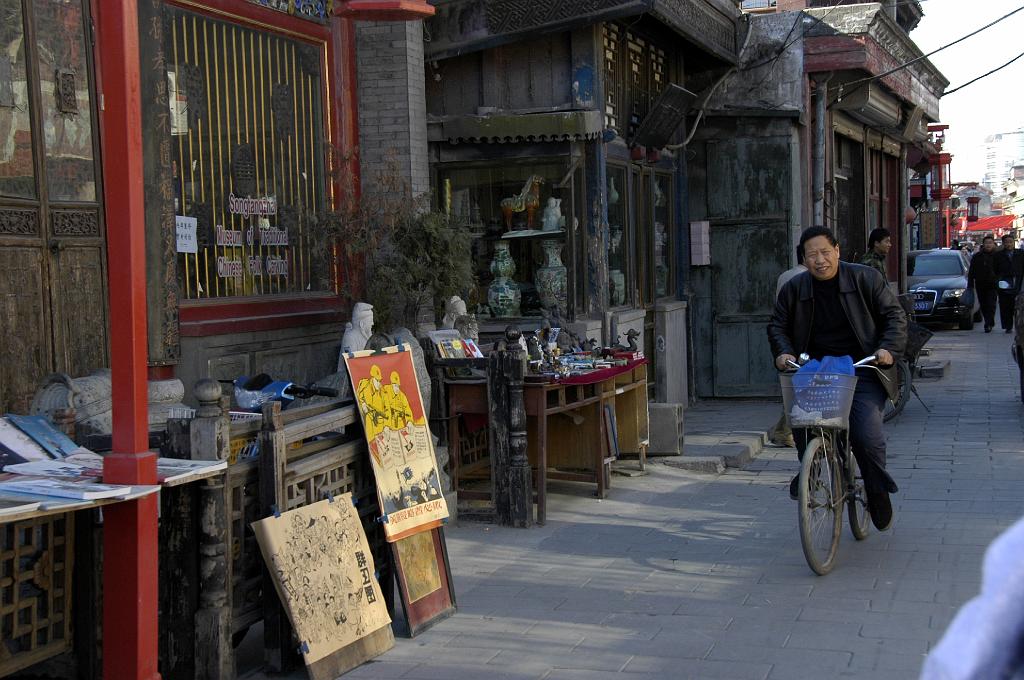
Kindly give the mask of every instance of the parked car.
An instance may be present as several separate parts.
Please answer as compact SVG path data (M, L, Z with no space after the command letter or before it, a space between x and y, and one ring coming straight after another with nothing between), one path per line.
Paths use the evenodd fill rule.
M913 299L915 317L918 322L926 324L937 323L955 324L962 330L972 330L980 306L974 291L968 285L967 274L969 265L966 257L959 250L935 249L911 251L908 256L907 269L907 287Z

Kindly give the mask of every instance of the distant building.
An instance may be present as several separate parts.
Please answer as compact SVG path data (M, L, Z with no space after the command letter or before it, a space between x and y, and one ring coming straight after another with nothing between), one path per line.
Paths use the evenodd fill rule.
M1008 177L1012 167L1024 161L1024 127L1015 131L999 133L988 136L985 140L985 174L982 180L982 184L991 191L998 192L1002 190L1002 184Z

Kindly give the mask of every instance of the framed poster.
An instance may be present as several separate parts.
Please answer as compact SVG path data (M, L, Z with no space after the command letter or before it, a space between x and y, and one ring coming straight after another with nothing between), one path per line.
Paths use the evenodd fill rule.
M412 354L405 344L377 352L367 351L343 354L353 388L357 408L362 419L382 511L386 538L390 542L439 526L449 513L442 493L433 443L419 389Z
M455 592L452 583L445 540L442 528L435 528L406 537L391 544L399 587L401 601L409 628L410 637L414 637L437 622L451 616L456 610Z

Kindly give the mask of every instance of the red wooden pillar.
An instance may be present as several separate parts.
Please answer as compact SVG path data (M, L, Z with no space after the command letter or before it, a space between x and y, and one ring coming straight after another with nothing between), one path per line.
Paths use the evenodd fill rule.
M100 91L100 113L105 209L107 230L111 328L113 424L113 452L104 459L104 481L125 484L155 484L155 454L148 451L146 301L138 14L136 0L106 0L95 3ZM111 505L104 509L104 549L103 674L109 680L159 680L157 669L158 581L157 498L155 494L140 500Z

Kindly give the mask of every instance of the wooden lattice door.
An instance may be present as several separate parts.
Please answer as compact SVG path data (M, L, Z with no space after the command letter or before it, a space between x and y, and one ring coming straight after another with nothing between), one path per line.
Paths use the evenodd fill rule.
M88 2L81 0L0 0L0 259L0 412L25 412L41 377L56 370L78 376L108 364L106 263L97 144L92 53L89 32Z

